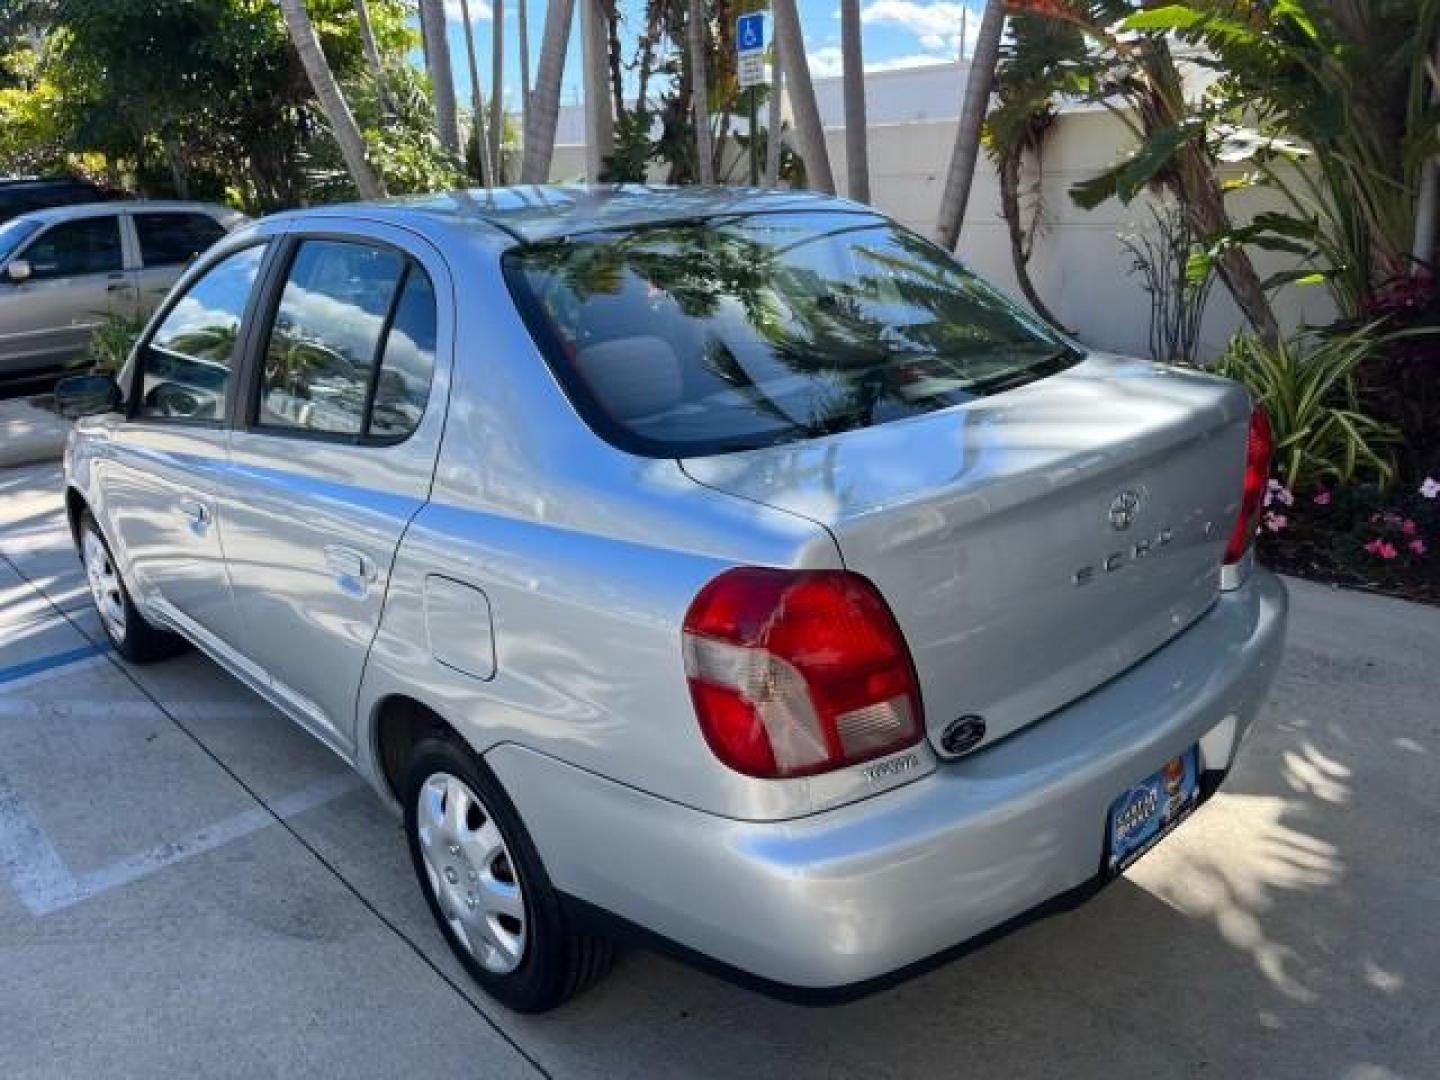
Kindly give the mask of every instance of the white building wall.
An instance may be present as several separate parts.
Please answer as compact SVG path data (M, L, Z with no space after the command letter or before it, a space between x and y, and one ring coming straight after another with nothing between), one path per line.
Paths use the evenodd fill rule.
M1030 272L1038 291L1058 318L1084 342L1095 347L1142 355L1148 351L1150 301L1130 269L1132 259L1119 237L1142 230L1150 219L1142 198L1125 207L1113 199L1092 211L1081 210L1068 195L1069 186L1096 173L1123 156L1129 137L1124 126L1102 109L1078 109L1062 112L1047 140L1041 189L1047 224L1034 246ZM872 123L869 134L872 204L923 235L933 234L956 127L954 118L914 122ZM1020 300L994 170L982 154L957 255L972 268ZM1303 323L1328 323L1335 315L1327 293L1319 286L1288 287L1273 297L1278 318L1287 331ZM1202 331L1202 355L1212 358L1245 322L1223 286L1216 282ZM557 146L552 179L579 179L584 169L583 146ZM826 137L835 176L843 182L845 164L843 128L828 126ZM1232 209L1242 218L1267 207L1263 194L1231 198ZM1259 252L1255 257L1262 278L1293 265L1288 258Z

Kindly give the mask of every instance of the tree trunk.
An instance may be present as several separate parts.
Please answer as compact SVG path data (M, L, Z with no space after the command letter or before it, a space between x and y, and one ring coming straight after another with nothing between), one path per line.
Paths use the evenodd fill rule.
M379 98L383 108L388 112L392 111L384 67L373 32L369 14L367 0L354 0L362 48L376 85Z
M1414 237L1412 248L1412 273L1419 274L1428 272L1434 274L1440 267L1435 266L1437 245L1440 241L1440 154L1433 154L1423 166L1417 200ZM1440 42L1437 42L1434 58L1428 70L1432 84L1431 103L1440 106Z
M522 133L528 131L531 86L530 73L530 51L527 14L528 0L517 0L517 21L519 56L521 123Z
M1029 274L1028 267L1030 252L1027 248L1021 218L1020 183L1024 149L1015 146L1000 163L998 170L1002 213L1007 225L1013 266L1020 289L1032 308L1043 320L1061 330L1065 330L1040 297Z
M691 97L699 182L702 186L715 184L708 103L708 85L706 65L706 33L705 0L688 0L687 35L687 48L691 85Z
M443 0L419 0L419 11L426 63L432 87L437 138L446 149L458 155L460 144L454 84Z
M492 186L493 171L491 166L484 119L484 106L478 69L473 26L470 13L469 0L460 0L462 18L464 27L468 72L471 85L472 131L480 175L478 179L482 186Z
M504 185L506 176L504 157L504 103L503 90L504 0L492 0L493 13L492 30L492 87L490 125L491 160L496 185Z
M850 199L864 203L870 202L868 159L868 141L861 25L859 0L840 0L847 185L847 194Z
M776 48L790 86L790 96L795 118L795 129L800 154L805 166L807 186L833 195L835 187L805 50L801 27L795 0L774 0Z
M778 187L781 160L783 152L782 121L783 70L778 49L772 46L771 80L768 107L766 147L767 151L764 182L766 188Z
M162 146L171 175L177 198L184 200L190 198L189 169L178 140L171 136L165 136L162 140Z
M609 79L608 33L605 25L609 14L598 0L578 0L581 4L581 41L584 113L586 142L586 176L588 181L595 182L603 170L604 160L614 153L614 120Z
M550 0L547 9L536 83L532 96L530 125L525 134L521 181L530 184L547 182L551 168L566 50L573 20L574 0Z
M981 135L995 76L1005 18L1005 0L987 0L970 68L960 117L937 222L936 239L947 251L955 251L965 216L980 148Z
M384 197L386 193L383 183L369 163L363 137L333 75L304 6L304 0L279 0L290 37L340 150L350 176L362 198L370 199Z

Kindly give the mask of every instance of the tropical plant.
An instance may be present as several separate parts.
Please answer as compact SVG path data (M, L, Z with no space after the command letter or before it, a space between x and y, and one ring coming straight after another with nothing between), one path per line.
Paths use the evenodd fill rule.
M1005 0L987 0L970 66L953 148L941 200L936 230L936 241L948 251L954 251L962 229L979 154L986 111L994 83L1005 19Z
M1020 289L1036 313L1055 326L1060 325L1038 293L1028 269L1036 237L1041 232L1044 215L1041 187L1044 144L1058 117L1058 97L1065 95L1079 96L1090 92L1093 77L1083 33L1071 23L1025 14L1011 16L1008 35L1002 40L995 84L996 105L986 118L983 138L986 151L995 166L999 183L1001 210L1007 226L1012 262ZM1029 198L1029 222L1023 211L1022 175L1027 158L1034 162L1036 177Z
M1363 409L1357 383L1359 368L1380 348L1376 324L1368 324L1336 336L1307 331L1290 340L1268 344L1249 334L1234 338L1216 367L1218 373L1242 382L1269 413L1275 440L1274 472L1290 491L1307 490L1327 482L1346 484L1356 480L1372 480L1384 488L1394 475L1392 448L1396 438L1395 430Z
M492 0L492 60L491 111L489 128L490 144L490 160L492 164L494 182L498 185L505 183L504 140L505 116L504 112L503 63L504 28L504 0ZM588 3L593 0L581 0Z
M551 0L547 5L540 57L524 140L521 182L528 184L544 183L548 178L553 156L566 49L572 26L575 0Z
M87 342L84 354L84 361L94 372L112 374L118 372L127 360L131 350L146 324L146 319L137 316L111 313L95 328Z
M847 186L846 194L850 199L868 203L870 199L867 128L860 0L840 0Z
M796 142L804 167L806 182L813 189L834 194L835 186L804 45L803 34L795 0L773 0L775 43L789 84L788 92L794 113Z
M713 152L711 138L709 103L710 96L707 66L709 51L707 47L708 23L705 0L687 0L687 16L686 23L688 76L696 144L695 152L698 165L698 180L701 184L713 185L715 181Z
M1121 234L1120 241L1132 257L1132 273L1138 275L1150 301L1149 347L1151 358L1164 363L1194 364L1202 321L1214 281L1213 264L1203 254L1188 217L1180 208L1167 203L1148 207L1152 228L1131 234Z
M318 37L305 9L304 0L279 0L291 39L345 161L350 177L363 198L378 198L387 194L384 186L368 159L364 139L325 57Z
M441 143L450 153L458 154L460 150L458 115L446 20L444 0L418 0L418 10L426 69L430 77L436 132Z

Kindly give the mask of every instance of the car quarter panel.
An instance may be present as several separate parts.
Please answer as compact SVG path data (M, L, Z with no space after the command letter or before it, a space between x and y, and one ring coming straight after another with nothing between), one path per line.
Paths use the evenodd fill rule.
M509 744L486 755L530 829L557 889L738 970L790 988L839 988L881 977L980 935L1058 896L1097 880L1104 849L1106 811L1116 796L1198 742L1202 768L1217 777L1228 770L1278 667L1283 646L1286 597L1279 579L1261 570L1242 588L1224 596L1189 630L1119 678L1050 717L971 757L945 763L919 781L872 798L791 822L744 822L698 813Z

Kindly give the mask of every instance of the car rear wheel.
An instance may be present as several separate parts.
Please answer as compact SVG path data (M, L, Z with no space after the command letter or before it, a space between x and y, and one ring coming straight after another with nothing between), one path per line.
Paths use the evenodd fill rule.
M148 622L133 604L110 549L93 516L87 510L82 519L80 533L80 553L90 591L103 628L113 648L127 660L140 663L166 658L183 650L185 646L183 639Z
M551 1010L598 979L610 966L613 950L608 940L573 932L531 840L506 794L474 752L445 737L420 742L411 757L404 786L406 831L415 870L431 910L448 944L483 990L502 1003L523 1013Z

